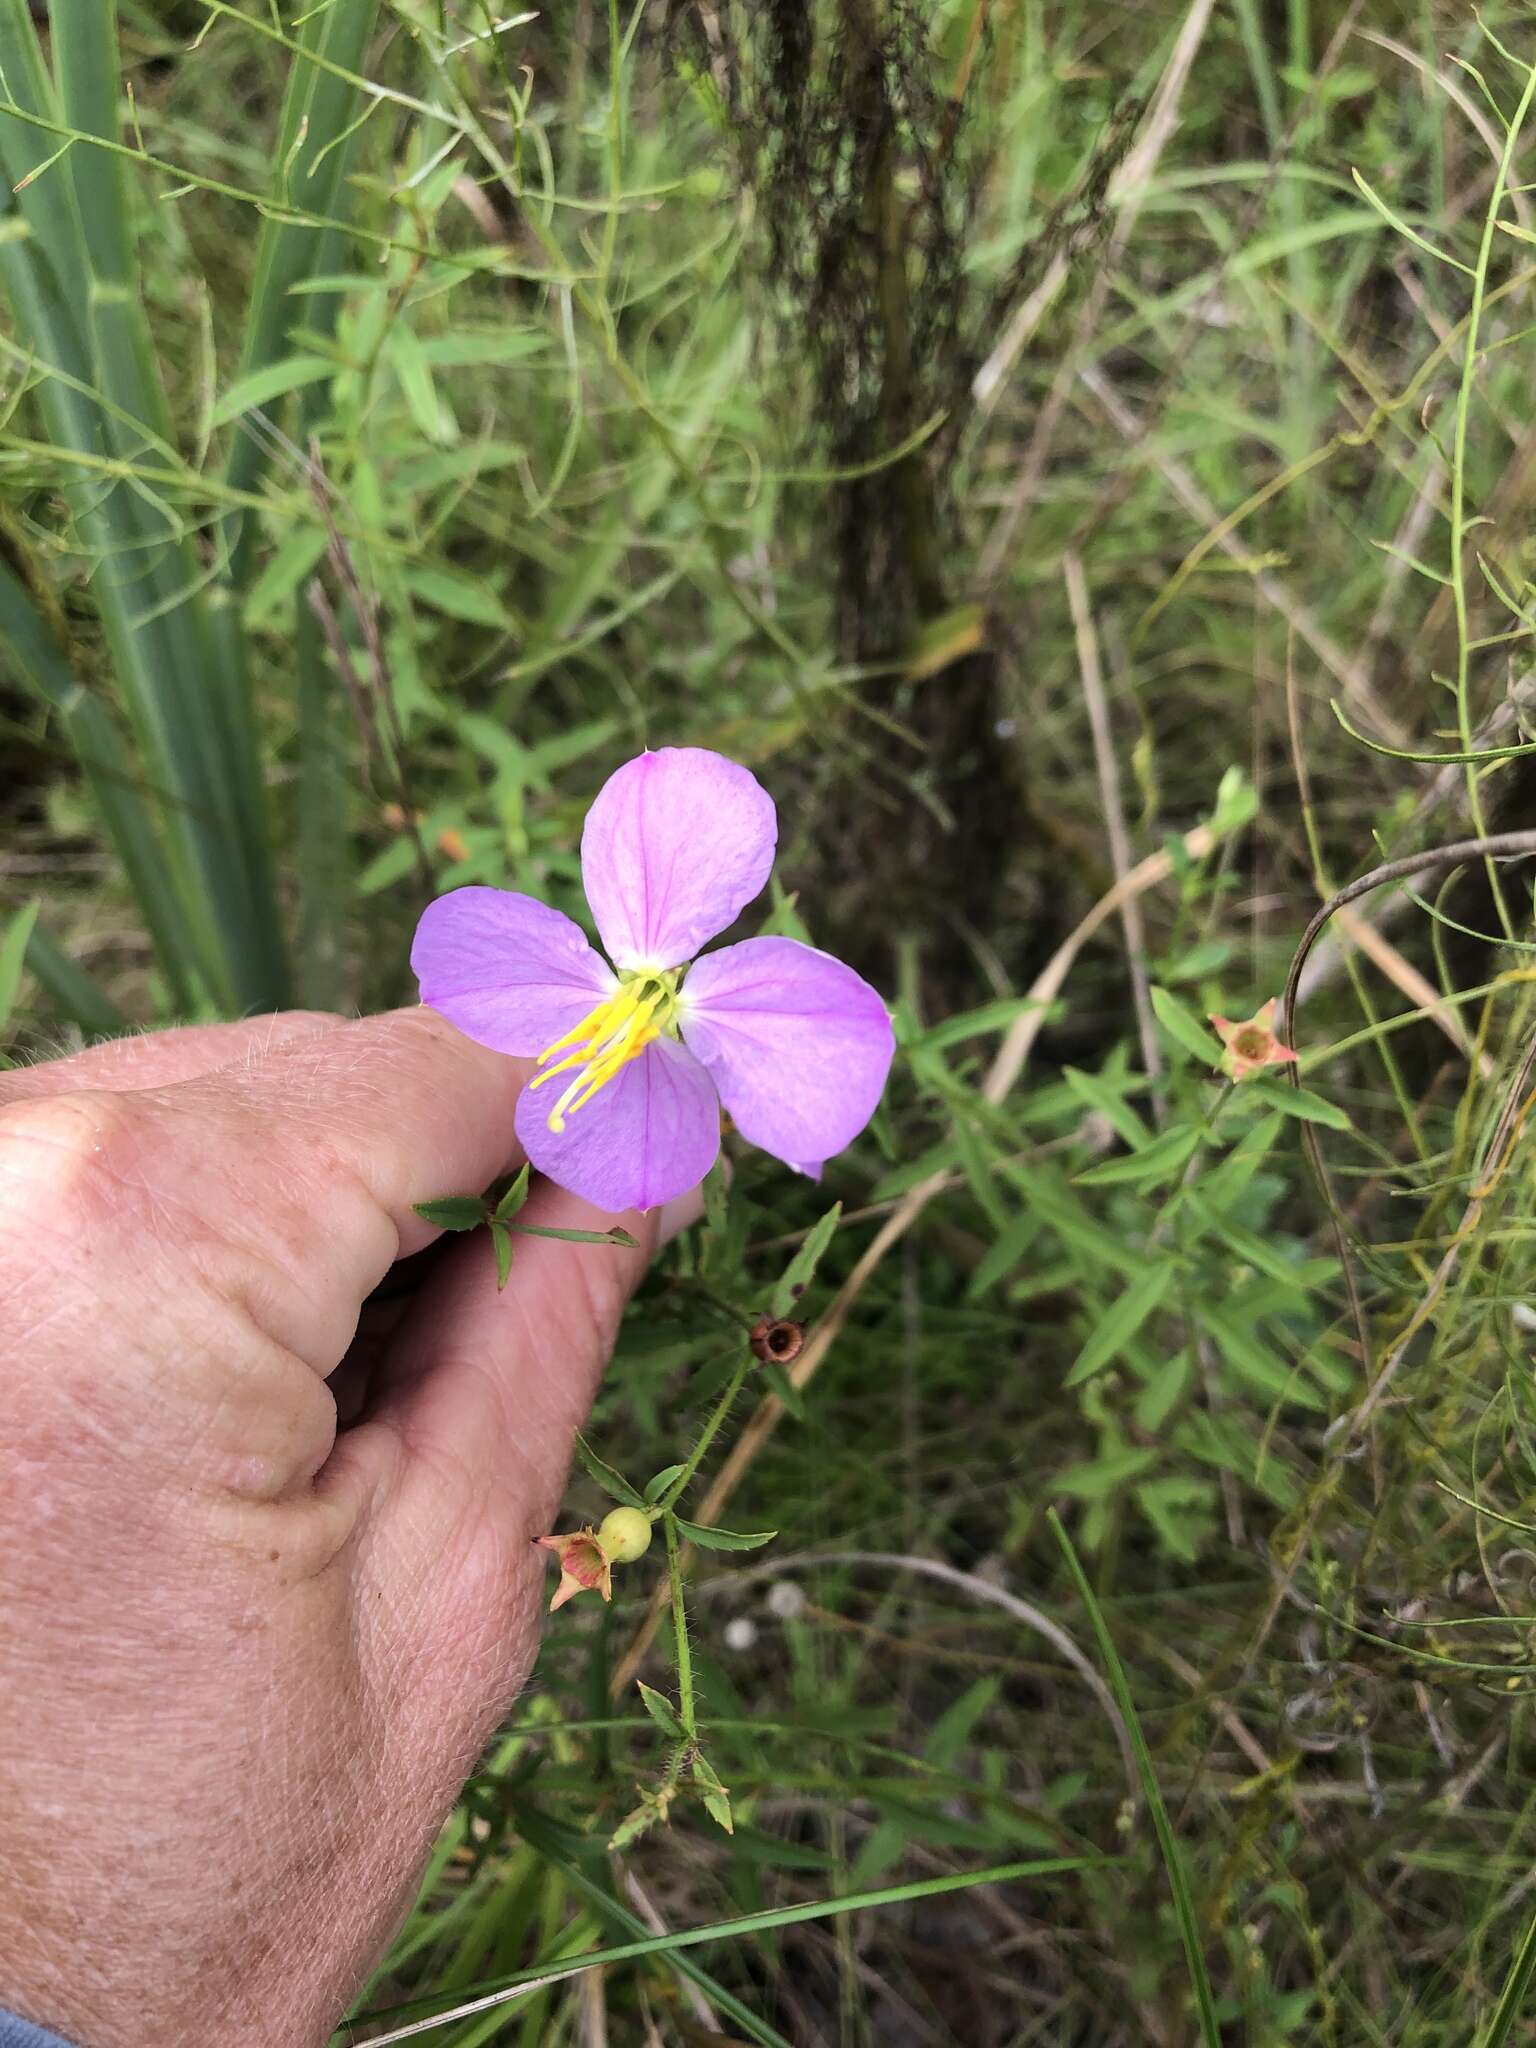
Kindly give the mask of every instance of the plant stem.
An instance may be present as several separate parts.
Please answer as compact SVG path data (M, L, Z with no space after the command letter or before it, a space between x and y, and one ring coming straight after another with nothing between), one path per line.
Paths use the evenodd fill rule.
M670 1527L672 1506L691 1482L709 1446L720 1429L740 1393L754 1361L749 1352L742 1358L705 1425L681 1473L666 1491L660 1505Z
M675 1634L680 1717L687 1745L697 1744L697 1721L677 1526L675 1517L667 1510L662 1517L667 1550L669 1577Z

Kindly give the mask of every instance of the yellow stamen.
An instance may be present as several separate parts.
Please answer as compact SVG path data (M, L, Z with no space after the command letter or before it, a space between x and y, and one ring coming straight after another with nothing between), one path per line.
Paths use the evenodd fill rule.
M540 1070L529 1083L532 1088L575 1067L578 1071L551 1108L547 1124L552 1131L563 1132L567 1115L582 1107L671 1025L676 995L674 975L638 974L539 1055Z

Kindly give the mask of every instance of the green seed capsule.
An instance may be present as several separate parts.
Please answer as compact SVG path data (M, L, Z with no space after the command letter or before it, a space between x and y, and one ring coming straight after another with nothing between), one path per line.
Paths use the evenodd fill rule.
M634 1562L648 1549L652 1536L652 1523L648 1516L634 1508L621 1506L611 1511L597 1529L597 1541L604 1554L614 1563Z

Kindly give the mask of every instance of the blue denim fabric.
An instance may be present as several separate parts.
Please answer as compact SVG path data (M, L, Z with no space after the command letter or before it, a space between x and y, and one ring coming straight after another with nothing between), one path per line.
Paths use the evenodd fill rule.
M25 2020L4 2012L0 2012L0 2048L71 2048L60 2037Z

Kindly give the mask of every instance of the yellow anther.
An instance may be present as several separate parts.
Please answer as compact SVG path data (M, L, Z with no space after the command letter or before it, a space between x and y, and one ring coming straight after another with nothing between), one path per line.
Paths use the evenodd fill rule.
M534 1087L573 1068L578 1070L549 1112L549 1128L558 1133L564 1129L566 1116L581 1107L658 1037L669 1022L676 992L672 986L649 976L639 976L586 1016L573 1030L546 1048L539 1056L540 1070L528 1085Z

